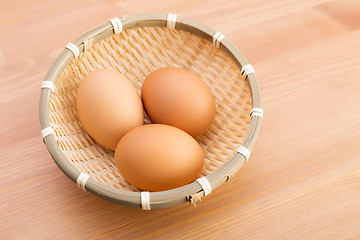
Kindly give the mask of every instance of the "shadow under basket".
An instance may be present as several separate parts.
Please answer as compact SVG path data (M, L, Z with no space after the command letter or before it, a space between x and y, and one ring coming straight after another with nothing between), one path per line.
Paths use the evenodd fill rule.
M223 35L195 21L172 14L153 13L115 18L87 32L65 47L48 72L41 87L40 112L41 135L52 157L63 172L82 189L102 198L123 205L142 208L146 210L173 206L186 202L194 203L231 178L248 159L258 134L263 115L260 91L254 70L235 46L230 43ZM211 89L216 103L216 115L213 123L207 131L196 139L203 149L205 156L205 164L201 173L196 181L175 189L157 192L142 191L126 182L119 173L114 164L114 153L98 144L88 135L78 119L75 104L77 88L86 75L98 69L115 69L129 78L140 93L142 82L149 73L159 68L168 66L184 68L199 75ZM144 123L150 123L149 119L145 118Z

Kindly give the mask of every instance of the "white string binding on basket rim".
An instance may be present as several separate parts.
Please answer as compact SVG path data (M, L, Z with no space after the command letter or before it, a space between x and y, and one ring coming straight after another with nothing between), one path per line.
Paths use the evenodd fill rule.
M244 79L246 79L246 77L250 74L255 73L255 71L253 67L251 67L253 66L249 64L247 65L242 66L241 73Z
M70 42L71 43L69 43L64 47L69 50L73 53L74 57L75 58L76 58L80 55L80 51L78 47L74 44Z
M123 29L123 28L121 20L117 17L113 18L109 20L111 23L113 27L114 33L115 34L119 34Z
M213 45L217 48L221 47L220 46L220 42L226 37L224 35L219 32L216 32L213 37Z
M46 137L52 134L56 134L55 133L52 127L50 126L48 127L47 127L41 130L41 135L44 140L45 138Z
M212 188L210 183L205 176L204 177L198 178L197 181L200 185L202 188L204 192L204 196L208 195L212 192Z
M176 22L177 16L177 14L168 13L170 14L168 14L167 23L167 28L174 29L175 29Z
M77 178L76 183L76 185L84 191L86 191L86 188L85 188L87 180L89 179L89 176L86 174L82 172L81 172Z
M259 108L253 108L250 114L251 117L258 117L263 118L263 109Z
M43 81L42 86L41 84L41 89L50 89L52 92L53 94L55 91L55 86L53 82L51 81Z
M150 203L150 195L149 191L142 191L140 194L141 200L141 205L143 210L151 210Z
M241 146L237 148L236 151L237 152L242 155L244 156L245 160L245 162L247 162L251 154L250 150L243 146Z

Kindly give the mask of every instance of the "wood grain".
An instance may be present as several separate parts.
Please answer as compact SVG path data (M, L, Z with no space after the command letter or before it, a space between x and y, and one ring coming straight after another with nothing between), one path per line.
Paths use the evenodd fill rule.
M147 1L143 0L75 1L58 0L50 1L2 1L0 3L0 169L0 239L252 239L360 239L360 108L360 2L356 0L333 1L329 0L217 1ZM250 160L240 171L234 179L218 188L195 207L186 204L166 209L147 211L116 205L98 198L77 188L56 166L41 140L38 116L38 105L41 83L48 69L63 46L87 30L116 16L142 12L173 12L200 21L225 34L243 53L256 69L263 96L265 115L261 131Z

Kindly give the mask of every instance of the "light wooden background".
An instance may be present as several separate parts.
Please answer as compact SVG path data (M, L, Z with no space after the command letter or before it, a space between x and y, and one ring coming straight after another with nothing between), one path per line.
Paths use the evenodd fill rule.
M356 0L262 0L202 1L198 0L154 1L138 0L120 1L80 0L76 1L60 0L44 1L0 0L0 239L268 239L360 239L360 1ZM98 198L77 188L56 166L41 139L38 115L38 104L41 84L47 71L57 55L65 45L87 30L116 16L141 12L172 12L200 21L225 34L243 53L256 70L262 90L265 114L260 134L250 160L239 172L233 180L223 185L208 196L196 207L186 204L166 209L147 211L117 205Z

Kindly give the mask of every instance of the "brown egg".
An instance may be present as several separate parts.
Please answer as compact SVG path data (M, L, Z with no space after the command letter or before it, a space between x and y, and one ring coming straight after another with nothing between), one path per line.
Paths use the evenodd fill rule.
M185 131L194 137L201 135L207 130L213 121L215 116L215 101L210 89L204 81L197 75L187 70L173 67L159 69L149 74L145 79L142 86L141 93L142 100L147 114L152 122L171 125L179 128Z
M78 88L76 100L76 108L81 123L91 137L100 144L114 151L117 144L123 135L124 135L130 130L143 124L144 120L144 114L141 99L136 89L129 79L115 70L96 70L85 77Z
M168 125L158 124L151 124L138 127L128 132L120 141L115 150L115 160L116 166L121 174L127 182L143 190L152 191L159 191L166 190L182 186L194 181L201 171L204 163L204 155L202 149L195 139L185 132L177 128Z

